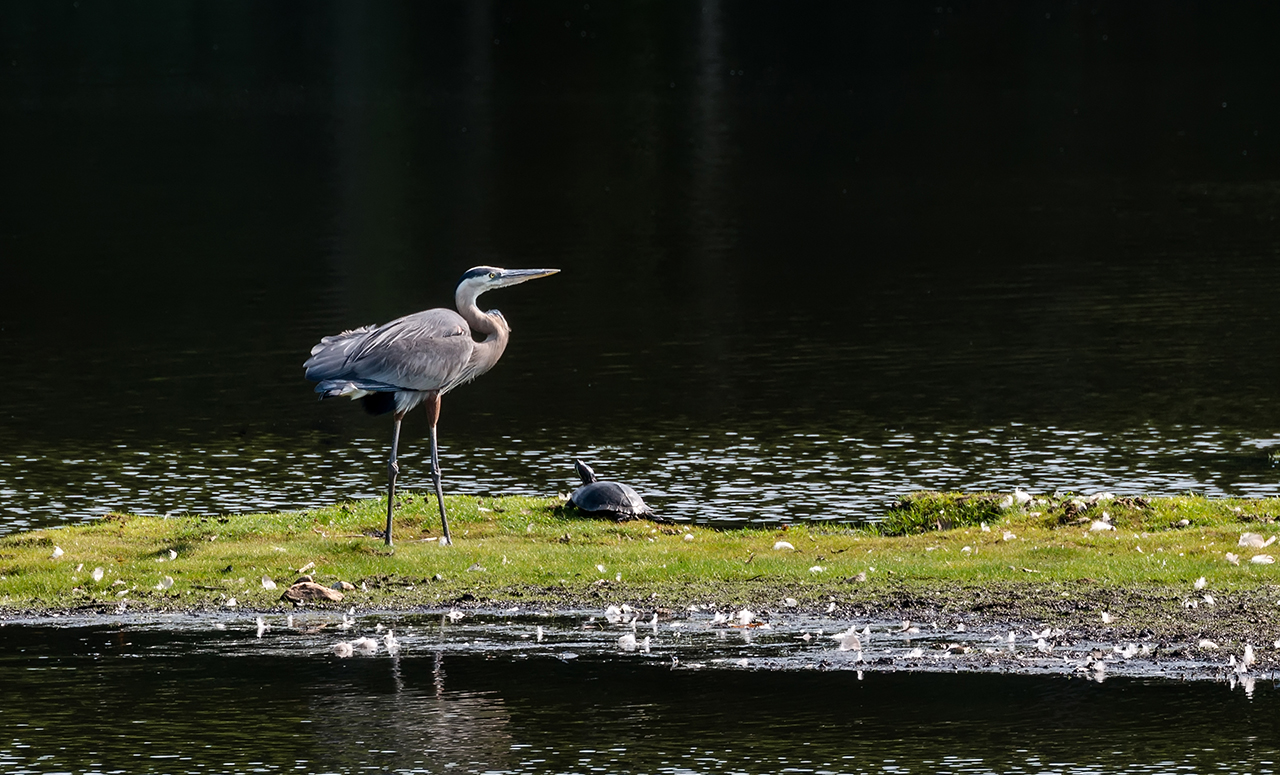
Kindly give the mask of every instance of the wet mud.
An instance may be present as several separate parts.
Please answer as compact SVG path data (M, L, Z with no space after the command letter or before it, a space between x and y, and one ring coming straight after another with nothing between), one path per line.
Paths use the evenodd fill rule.
M1264 636L1261 623L1246 616L1251 605L1262 601L1229 598L1182 611L1190 615L1176 625L1152 629L1132 610L1113 605L1107 621L1003 614L1015 601L960 612L933 605L927 596L886 607L829 603L824 607L753 608L697 603L680 608L612 603L571 608L495 606L473 601L413 612L351 608L147 613L44 612L38 615L13 615L0 621L0 641L20 639L27 633L49 628L147 634L147 655L180 656L193 653L278 655L321 660L378 659L457 653L518 660L634 660L673 670L822 671L1068 675L1099 682L1115 677L1222 681L1251 693L1257 680L1273 681L1280 662L1275 635ZM1099 602L1096 597L1082 604L1086 609Z

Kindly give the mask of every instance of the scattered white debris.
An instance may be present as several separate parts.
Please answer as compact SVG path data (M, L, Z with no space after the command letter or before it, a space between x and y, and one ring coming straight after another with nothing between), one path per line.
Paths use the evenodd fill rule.
M178 553L174 550L170 549L168 552L168 556L170 561L174 560L178 557Z
M394 636L394 631L389 628L383 638L384 644L388 652L392 656L397 656L400 646L399 641Z
M1139 653L1139 647L1131 643L1122 648L1118 646L1113 647L1113 651L1119 655L1124 659L1129 659Z
M368 637L361 637L352 642L352 647L357 651L365 655L373 655L377 653L379 647L378 643L375 639Z
M981 522L980 524L980 528L982 532L990 532L990 528L989 527L985 522Z
M297 570L297 573L303 574L310 570L314 569L316 567L314 562L309 562Z
M234 608L238 605L237 601L235 597L228 598L224 604L224 606L228 608Z
M836 608L836 604L834 602L830 602L827 607L825 612L830 613L834 612Z
M1197 648L1204 650L1215 650L1219 648L1218 644L1208 639L1201 639L1197 644Z
M1198 607L1198 601L1191 599L1185 599L1182 604L1183 608L1188 609L1194 609Z
M1256 658L1253 647L1249 643L1244 646L1243 656L1241 662L1241 663L1246 669L1256 663Z
M626 633L616 640L619 648L625 651L635 651L638 646L637 639L633 633Z
M687 533L683 535L683 540L687 542L691 542L695 540L694 535Z
M272 590L277 588L276 583L268 576L264 575L261 579L261 584L264 589Z
M1264 548L1275 542L1275 536L1268 538L1256 533L1246 532L1241 535L1237 546L1251 548Z
M1195 590L1200 590L1204 589L1207 585L1207 581L1206 577L1201 576L1195 581L1193 586Z
M614 605L609 605L605 611L605 617L608 622L612 624L615 624L623 621L623 613L621 609Z
M643 640L640 645L641 650L645 653L650 653L651 649L651 640L650 636L646 636Z
M862 651L862 645L858 635L856 625L852 625L849 629L844 632L837 633L830 636L839 644L839 651Z
M1042 653L1048 653L1052 651L1052 646L1048 644L1046 640L1042 638L1037 640L1035 645L1037 650Z
M536 626L535 636L537 642L542 642L544 637L544 632L542 626Z
M268 626L263 617L259 616L257 619L257 626L256 637L260 639L268 628Z
M1233 565L1240 565L1240 560L1239 556L1230 552L1225 553L1225 558L1227 562Z
M783 602L785 607L793 608L798 606L798 601L794 598L786 597Z
M966 553L967 554L972 552L973 550L971 546L965 545L967 546L962 547L962 553Z
M60 547L55 545L55 546L50 556L51 559L55 559L60 557L65 554L64 550Z
M778 540L773 546L773 550L776 551L789 550L794 551L795 549L794 545L786 541Z
M1007 530L1003 532L1002 539L1005 541L1010 541L1015 539L1018 537L1013 533Z
M1013 496L1005 496L998 504L999 508L1003 510L1012 508L1014 501Z
M1107 522L1100 520L1093 520L1090 526L1090 532L1096 532L1111 531L1116 530L1115 526Z
M454 609L450 609L450 610L445 616L452 622L456 622L464 618L465 614Z
M737 623L741 626L748 626L755 618L755 613L747 609L741 609L735 616Z
M825 571L826 569L824 566L816 565L809 568L809 572L814 573L820 573Z
M729 615L719 612L715 613L710 625L715 626L729 622Z
M1020 506L1025 505L1032 500L1032 495L1020 488L1015 488L1012 495L1015 502Z
M921 648L916 648L904 654L904 658L911 659L917 659L923 657L923 652Z
M100 567L96 567L91 573L92 581L99 582L103 579L104 575L104 570Z
M1114 494L1109 492L1099 492L1086 499L1086 503L1091 506L1100 503L1106 502L1114 499Z
M343 658L348 658L352 656L354 652L353 645L349 642L343 641L335 644L332 649L336 657Z
M867 573L865 571L857 573L854 579L855 582L865 582L867 579Z
M158 590L166 590L172 587L174 583L174 579L169 576L164 576L154 588Z
M1212 606L1216 604L1216 601L1212 595L1207 593L1202 596L1202 599L1207 605Z
M1271 555L1265 554L1259 554L1252 557L1250 561L1255 564L1272 564L1275 562L1275 558Z
M1114 622L1114 618L1112 614L1105 611L1101 613L1101 621L1105 624L1109 624Z
M595 566L598 571L598 572L602 573L606 572L606 567L602 564L598 564Z

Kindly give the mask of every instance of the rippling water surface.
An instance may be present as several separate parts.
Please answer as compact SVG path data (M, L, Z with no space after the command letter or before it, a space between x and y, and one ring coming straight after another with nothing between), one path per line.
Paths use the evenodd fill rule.
M353 631L314 631L332 617L301 614L291 629L277 615L260 638L247 617L177 618L149 625L110 621L61 627L10 624L0 628L0 685L6 696L24 699L0 707L0 766L11 773L104 772L589 772L1010 773L1274 772L1278 761L1277 690L1267 681L1246 693L1221 683L1112 678L1100 683L1069 677L857 672L834 647L760 633L761 647L734 631L717 646L711 632L675 640L666 624L653 653L620 653L612 643L618 633L583 631L580 621L550 618L450 625L428 619L394 620L401 652L338 660L328 650L332 641L372 631L374 617L360 616ZM767 657L800 648L814 655L803 669L769 669ZM544 642L531 638L535 620L547 625Z
M880 432L864 439L840 434L802 433L768 441L731 431L713 434L662 433L626 444L602 446L577 445L573 438L545 432L495 439L496 446L445 450L441 457L452 493L548 495L568 492L577 485L569 453L600 462L598 469L635 485L665 517L723 525L790 520L858 520L878 518L893 498L918 489L1070 491L1076 492L1165 493L1199 492L1211 495L1274 496L1280 493L1280 479L1269 453L1280 441L1196 428L1143 429L1117 434L1014 425L956 433ZM18 470L4 491L9 530L94 518L113 510L152 513L213 513L318 506L349 498L376 497L385 483L385 445L380 439L353 439L343 445L302 452L288 439L260 449L243 446L173 450L76 449L79 457L19 456L0 462L0 470ZM425 448L401 453L402 484L430 491ZM47 481L72 485L51 491L40 488Z
M325 6L301 17L182 3L136 24L118 22L107 8L14 3L0 10L0 115L12 148L0 201L0 339L8 388L0 420L0 532L75 522L116 510L159 513L301 508L381 491L391 423L339 402L317 404L300 364L320 336L450 302L455 279L472 264L561 267L561 274L483 297L513 324L512 344L495 371L445 397L441 430L447 492L555 494L572 486L571 455L586 455L602 474L628 481L670 517L718 522L875 518L886 500L919 487L1277 495L1280 478L1270 453L1280 446L1280 230L1280 156L1269 128L1280 124L1275 69L1220 32L1237 24L1212 7L1182 6L1154 27L1137 10L1035 14L817 4L802 11L710 2L696 6L539 9L510 4ZM423 417L409 415L402 481L423 487Z

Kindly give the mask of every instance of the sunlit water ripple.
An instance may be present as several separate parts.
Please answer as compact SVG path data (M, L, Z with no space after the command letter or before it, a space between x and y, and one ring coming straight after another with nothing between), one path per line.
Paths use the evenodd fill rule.
M1009 490L1016 486L1037 492L1063 491L1171 494L1193 491L1214 496L1272 496L1280 494L1280 475L1269 452L1280 447L1280 436L1263 437L1200 427L1145 428L1114 434L1062 428L1012 425L959 432L886 431L876 438L802 432L769 441L747 434L663 434L615 446L575 447L567 435L545 433L503 438L491 446L446 446L442 453L446 492L481 496L566 494L575 486L570 455L584 456L604 477L630 482L665 517L720 525L797 520L855 521L879 518L890 500L914 490ZM242 512L317 507L345 499L380 496L385 480L385 441L363 438L330 446L275 440L258 445L133 449L126 445L0 455L0 533L93 518L115 510L157 514ZM429 489L423 445L409 443L401 453L402 484L410 488Z

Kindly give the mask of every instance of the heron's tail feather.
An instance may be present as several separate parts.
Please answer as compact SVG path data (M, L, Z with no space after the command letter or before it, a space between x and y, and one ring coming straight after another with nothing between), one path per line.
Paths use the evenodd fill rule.
M349 357L357 351L369 333L376 329L377 325L370 325L322 338L320 342L311 349L310 356L304 364L306 378L313 381L335 380L346 372Z
M373 394L386 394L391 395L401 389L384 383L368 380L336 379L327 379L319 382L314 391L320 393L322 398L330 398L345 397L353 399L361 399Z

